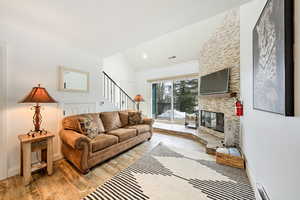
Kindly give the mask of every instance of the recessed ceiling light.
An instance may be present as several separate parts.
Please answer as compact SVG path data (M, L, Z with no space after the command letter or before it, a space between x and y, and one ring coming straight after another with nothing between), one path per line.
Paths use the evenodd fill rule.
M171 60L172 59L176 59L176 56L171 56L167 58Z
M142 57L143 59L147 59L148 57L149 56L145 53L142 53Z

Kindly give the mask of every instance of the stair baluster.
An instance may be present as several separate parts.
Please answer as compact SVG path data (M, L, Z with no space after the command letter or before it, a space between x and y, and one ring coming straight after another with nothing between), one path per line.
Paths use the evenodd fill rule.
M103 71L103 94L104 98L111 102L114 106L121 110L127 110L129 109L134 110L135 108L135 103L133 99L113 80L107 73Z

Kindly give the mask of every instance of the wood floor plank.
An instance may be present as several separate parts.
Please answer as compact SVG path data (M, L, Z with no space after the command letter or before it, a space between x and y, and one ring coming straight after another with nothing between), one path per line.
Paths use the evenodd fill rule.
M52 176L48 176L45 172L37 173L32 176L34 181L28 186L24 186L22 177L18 176L11 177L0 182L0 200L79 200L93 191L99 186L103 184L112 177L135 162L161 142L167 145L174 146L181 148L203 151L205 150L204 146L194 141L184 138L168 135L156 133L153 136L151 140L137 146L91 169L91 170L88 174L84 175L79 172L68 162L64 159L54 162L54 172Z
M3 180L5 181L1 181L0 184L0 200L4 200L7 195L8 187L8 180Z

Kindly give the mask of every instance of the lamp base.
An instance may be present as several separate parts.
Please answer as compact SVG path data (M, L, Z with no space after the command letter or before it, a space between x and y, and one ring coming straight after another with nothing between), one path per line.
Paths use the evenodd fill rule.
M40 112L41 108L41 106L37 103L37 104L31 108L35 110L35 113L33 117L34 131L38 132L41 131L40 127L42 120L42 116Z
M48 131L43 129L44 130L34 131L36 130L31 130L26 134L29 136L34 137L37 135L35 134L40 134L40 135L44 134L45 136L48 132Z

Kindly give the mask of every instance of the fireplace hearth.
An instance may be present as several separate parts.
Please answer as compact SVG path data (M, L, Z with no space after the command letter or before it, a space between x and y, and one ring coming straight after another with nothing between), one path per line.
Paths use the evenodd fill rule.
M215 130L216 131L224 133L224 113L213 112L209 111L201 110L201 117L200 122L201 126L211 129Z

